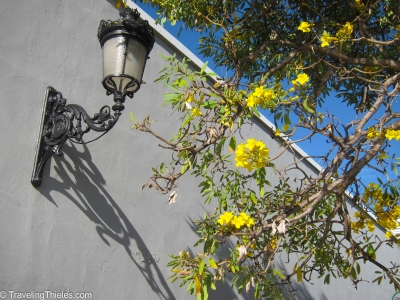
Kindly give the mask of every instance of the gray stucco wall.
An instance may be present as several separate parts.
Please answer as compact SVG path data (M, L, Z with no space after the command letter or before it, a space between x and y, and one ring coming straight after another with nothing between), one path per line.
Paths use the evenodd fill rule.
M166 265L169 260L167 253L176 253L186 245L191 245L198 239L191 221L203 214L203 201L199 195L196 181L188 176L181 183L176 203L168 206L167 196L140 189L151 173L151 166L169 158L169 153L158 148L156 140L145 134L130 130L127 120L131 110L139 120L150 114L156 121L154 129L164 135L173 134L177 116L160 106L165 88L153 82L164 65L158 54L172 54L177 51L164 39L158 36L143 78L146 82L133 100L127 99L125 111L117 125L100 140L83 146L66 142L63 157L56 157L45 167L43 184L37 190L31 186L30 179L39 130L42 103L47 86L52 86L63 93L68 102L82 105L90 114L96 113L101 106L112 103L112 98L106 96L102 84L102 55L97 36L97 29L101 19L118 19L118 11L113 8L113 1L84 0L22 0L4 1L0 1L0 55L1 147L0 170L0 291L35 292L51 291L64 292L92 292L95 299L189 299L186 289L166 282L171 273ZM227 285L211 296L211 299L246 299L247 295L237 296ZM252 136L266 136L263 127L255 127ZM354 299L368 299L368 293L358 291ZM321 292L321 287L309 286L315 295ZM346 288L353 292L350 282L346 282Z

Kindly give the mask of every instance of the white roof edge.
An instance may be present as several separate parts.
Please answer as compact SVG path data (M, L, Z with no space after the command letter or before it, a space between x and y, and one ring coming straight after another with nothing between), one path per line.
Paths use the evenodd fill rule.
M200 68L205 64L199 58L184 45L159 24L155 24L155 20L135 3L131 2L127 4L132 7L137 9L141 16L141 18L147 20L152 28L162 37L169 42L171 46L188 58L197 66ZM308 157L309 155L303 150L295 144L291 147L302 157L307 157L306 159L319 173L323 168L313 159ZM266 126L274 131L276 130L275 125L264 116L262 114L258 119ZM208 67L205 70L206 73L217 73ZM284 135L281 137L285 139ZM217 78L212 78L215 80Z
M137 9L140 14L141 18L148 21L153 30L157 32L162 38L169 42L171 46L186 57L190 59L193 63L201 69L204 64L205 63L201 60L192 52L184 45L172 35L163 27L159 24L155 24L155 20L148 14L136 4L131 2L127 5ZM205 72L208 73L216 73L208 67L206 67Z
M293 144L292 147L300 156L305 157L308 162L319 172L323 170L323 168L313 159L307 156L310 156L296 144ZM258 116L256 116L256 118L266 125L266 126L274 131L276 131L276 129L275 125L264 116L262 115ZM281 134L280 137L285 140L291 140L285 136L286 135Z

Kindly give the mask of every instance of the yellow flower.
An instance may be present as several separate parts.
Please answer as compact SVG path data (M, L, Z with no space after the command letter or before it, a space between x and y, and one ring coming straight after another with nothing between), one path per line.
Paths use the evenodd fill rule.
M239 216L235 216L233 212L226 212L220 216L217 222L220 226L221 226L225 225L231 228L231 230L237 231L245 227L246 225L249 229L253 224L254 226L254 221L250 216L243 212L240 213Z
M202 115L202 113L199 108L193 108L192 111L192 116L197 117Z
M362 4L361 4L360 0L355 0L356 8L359 10L361 10L364 5Z
M116 8L118 9L121 5L125 8L126 8L128 7L126 1L127 0L116 0L115 7Z
M386 231L385 235L386 237L386 238L390 239L393 235L394 234L390 231Z
M366 222L367 228L368 226L368 231L372 232L373 230L374 232L375 226L372 220L371 219L367 219Z
M341 40L345 40L350 38L353 31L353 26L350 22L346 22L346 23L336 34L337 38Z
M330 45L330 43L338 39L334 37L331 37L329 33L325 31L324 31L321 38L321 47L326 47Z
M253 224L254 226L254 220L249 216L245 213L243 212L241 212L239 217L241 217L247 227L250 228Z
M253 93L254 96L259 97L259 98L263 96L264 88L265 87L261 86L257 88L256 88L254 92Z
M370 127L369 129L368 127L367 139L370 140L374 138L379 136L379 132L374 128L376 127Z
M282 129L284 130L282 131L288 131L290 127L290 124L287 124L283 125Z
M265 90L263 86L262 86L255 88L255 91L250 94L249 95L246 102L248 102L245 104L249 107L257 106L258 105L262 107L263 108L267 108L271 109L275 107L276 105L274 99L276 96L272 90L270 89Z
M309 81L309 77L308 75L304 73L300 73L295 80L292 81L293 85L295 85L295 87L297 87L297 83L298 83L303 86L307 84L306 83Z
M399 26L398 24L396 28L398 32L396 33L398 34L394 34L395 39L396 38L399 38L400 36L400 23Z
M400 140L400 130L390 130L390 129L386 131L385 136L387 139L392 140L394 137L396 140Z
M350 22L345 22L347 23L343 26L342 31L346 34L350 36L353 31L353 24L352 26Z
M310 32L310 27L311 27L314 25L307 22L303 21L302 23L301 21L299 28L298 26L298 30L301 30L303 32Z
M250 94L247 99L247 105L248 107L252 107L256 105L259 105L260 103L259 98L254 97L254 95L252 94Z
M236 166L239 167L247 168L249 172L250 170L251 172L252 168L250 161L249 163L248 160L250 156L250 151L246 149L244 144L242 143L240 144L239 144L237 149L236 152L236 158L235 156Z
M394 206L391 204L390 197L385 197L381 187L378 184L370 183L365 190L363 194L363 201L368 204L368 206L373 208L376 216L376 222L381 226L389 230L396 229L399 225L397 221L400 217L400 206ZM365 220L367 220L366 213L359 216L359 222L363 222L363 225ZM369 231L372 227L372 225L366 221Z
M270 244L269 244L272 249L276 249L278 245L278 239L277 237L273 237L270 242Z
M194 96L194 94L190 94L188 98L187 97L187 102L189 102L189 103L193 101L195 101Z
M252 151L265 148L265 144L262 141L254 139L248 139L247 142L246 147L251 151Z
M240 229L241 227L245 225L245 223L244 219L239 216L240 217L234 216L233 220L232 220L231 224L237 228L235 229Z
M389 157L386 153L385 151L381 151L380 155L377 157L378 159L382 160L386 158L390 158Z
M265 166L269 155L269 149L265 147L265 145L262 141L258 141L254 139L248 139L246 145L242 143L238 145L238 147L235 153L236 153L235 162L236 160L236 166L246 168L249 172L256 168L260 168Z
M220 216L217 222L222 226L224 225L231 226L231 223L234 217L233 212L225 212L224 214L220 215Z

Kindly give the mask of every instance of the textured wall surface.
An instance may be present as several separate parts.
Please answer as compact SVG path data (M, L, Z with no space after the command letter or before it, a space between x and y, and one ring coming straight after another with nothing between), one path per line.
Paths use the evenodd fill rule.
M53 158L45 167L42 185L37 189L31 186L30 181L46 87L51 86L62 92L68 103L80 104L92 115L104 105L112 105L112 97L107 97L101 84L102 74L102 52L96 35L100 19L118 19L118 12L113 6L113 1L85 0L22 0L4 1L0 3L0 99L1 145L0 168L1 172L0 191L0 291L37 292L49 291L80 292L92 292L95 299L189 299L186 289L167 282L170 272L166 266L169 253L176 253L186 245L192 245L198 239L191 220L203 215L204 207L194 178L185 178L180 185L176 204L168 206L166 195L159 195L149 189L142 192L141 188L151 173L151 167L169 158L169 153L160 149L156 140L148 135L129 130L129 112L133 112L136 118L142 119L148 115L157 120L153 128L163 135L173 134L177 116L161 106L162 94L166 91L162 84L153 83L164 64L158 54L172 54L177 51L167 40L158 36L143 78L146 82L132 100L127 98L125 110L116 126L100 140L86 145L78 145L67 142L63 148L64 156ZM371 291L391 296L391 289L365 284L356 292L347 281L340 283L340 290L332 284L327 291L323 285L302 285L299 291L305 295L302 299L354 299L379 299L367 297ZM212 295L210 299L251 299L248 295L238 296L226 285ZM261 124L253 127L251 136L263 136L273 145L266 131ZM350 291L354 297L343 297Z

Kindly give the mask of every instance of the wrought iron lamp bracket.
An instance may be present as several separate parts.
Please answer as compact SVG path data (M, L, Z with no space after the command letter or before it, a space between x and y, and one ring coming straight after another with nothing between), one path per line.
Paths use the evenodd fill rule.
M55 155L61 155L61 149L67 139L77 143L85 144L92 141L81 142L82 136L91 130L102 133L95 140L99 138L110 130L115 125L124 109L124 104L126 96L133 98L134 93L138 91L142 83L142 77L148 56L155 43L155 37L152 29L148 22L140 19L140 14L136 9L126 8L120 15L120 19L116 21L101 21L98 30L98 38L103 51L103 85L106 90L106 95L114 95L114 104L110 110L110 106L103 106L98 113L91 118L82 107L76 104L66 104L66 100L60 92L51 87L47 88L42 115L39 137L31 180L32 185L37 187L41 184L44 166L48 159ZM115 111L111 116L111 109Z
M124 109L123 103L125 99L125 95L114 95L114 100L116 103L113 107L114 115L111 115L111 110L109 106L104 106L92 118L88 114L82 107L76 104L66 104L66 100L60 92L51 87L48 87L46 93L42 115L42 119L32 177L30 182L36 187L40 186L42 180L43 168L48 159L55 155L61 155L61 149L68 138L79 143L89 143L87 142L81 142L83 135L91 130L105 133L112 129L118 120L122 110Z

